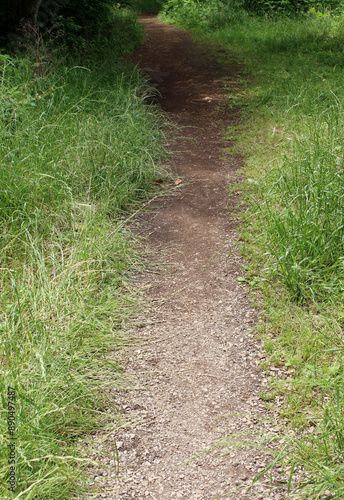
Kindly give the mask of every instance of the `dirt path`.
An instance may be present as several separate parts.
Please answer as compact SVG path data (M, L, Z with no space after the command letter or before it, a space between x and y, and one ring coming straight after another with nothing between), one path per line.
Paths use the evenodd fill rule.
M225 111L223 83L226 76L228 85L238 89L238 67L230 64L218 64L206 49L198 47L186 32L164 24L151 17L144 17L142 22L149 36L135 56L138 63L157 84L162 108L179 128L180 137L173 145L172 168L183 181L175 194L153 203L150 214L144 216L143 230L151 250L167 269L138 278L140 285L148 285L152 306L133 333L149 341L133 351L127 364L127 373L137 386L130 391L125 390L115 394L133 427L116 434L120 463L119 482L110 474L97 477L100 482L100 498L113 499L199 500L253 498L286 498L280 490L271 491L264 482L245 496L242 489L268 461L260 451L248 448L236 449L235 444L242 439L255 439L256 434L274 431L270 423L264 422L265 410L259 395L266 383L257 367L259 351L250 332L258 320L256 311L251 307L247 289L238 283L242 260L236 250L238 237L233 208L238 203L235 193L228 200L226 184L239 182L240 158L223 153L224 143L220 141L223 129L239 120L238 111ZM222 456L223 450L215 450L208 454L201 453L229 435L235 445L228 454Z

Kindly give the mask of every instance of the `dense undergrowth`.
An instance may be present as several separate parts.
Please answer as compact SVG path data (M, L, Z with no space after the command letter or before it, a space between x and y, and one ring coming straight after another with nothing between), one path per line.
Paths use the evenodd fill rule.
M126 0L128 1L128 5L136 12L141 13L156 13L160 11L162 7L165 0Z
M126 283L126 276L140 261L124 222L151 192L159 161L163 154L160 118L145 102L148 88L135 69L121 57L142 39L142 31L125 9L115 9L112 18L114 38L91 40L72 55L58 44L50 46L46 39L26 37L24 51L16 55L0 54L0 217L1 235L0 258L0 290L1 430L0 497L45 499L90 498L90 486L85 494L86 471L89 461L79 440L115 417L107 412L112 403L107 397L107 384L114 388L121 372L115 357L105 358L105 352L123 349L127 342L121 328L124 319L133 313L134 293ZM13 493L9 492L9 444L13 436L9 433L8 386L15 389L16 484Z
M242 236L244 240L243 250L248 260L247 279L265 311L266 321L259 333L271 358L262 365L270 374L273 391L265 397L271 410L278 412L288 426L296 428L298 437L283 459L289 463L289 472L301 464L306 472L299 487L298 498L344 498L344 492L344 387L343 302L344 280L344 137L343 89L344 71L344 12L337 1L335 12L314 8L299 16L259 16L243 9L239 2L214 0L205 2L171 0L165 5L164 18L185 27L227 49L228 58L242 63L249 76L242 79L240 93L237 84L228 83L229 106L240 106L244 121L238 127L236 148L246 155L248 180L245 186L249 208L244 215L246 223ZM270 363L286 368L278 377L269 372ZM285 403L279 410L273 402L275 395L284 398ZM233 139L233 128L227 133Z

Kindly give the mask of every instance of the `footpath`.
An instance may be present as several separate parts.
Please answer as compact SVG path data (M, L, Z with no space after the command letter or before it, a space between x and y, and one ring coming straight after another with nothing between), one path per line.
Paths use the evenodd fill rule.
M99 497L111 500L153 500L278 499L286 498L280 476L280 469L274 469L272 488L268 477L262 478L248 493L244 492L252 480L272 459L257 448L264 439L271 440L279 432L269 418L259 394L265 391L267 382L259 368L260 360L264 355L252 332L259 321L258 312L252 307L247 287L241 282L243 260L238 251L238 226L236 215L240 194L235 187L240 181L241 158L230 151L230 143L222 140L224 128L240 122L240 111L226 106L224 83L233 92L240 89L240 67L236 64L216 62L222 53L195 43L187 32L160 22L156 18L147 16L140 19L148 33L145 42L135 54L135 60L156 85L159 101L168 118L176 127L172 149L171 168L181 183L169 194L152 202L149 211L142 216L140 234L145 239L153 260L161 264L159 270L136 276L138 287L146 287L150 306L129 333L144 341L130 351L125 370L133 386L113 394L114 402L120 405L129 427L101 438L101 447L110 449L116 438L119 458L119 470L96 471L95 478L99 485ZM241 442L255 445L242 447ZM228 183L232 187L228 196Z

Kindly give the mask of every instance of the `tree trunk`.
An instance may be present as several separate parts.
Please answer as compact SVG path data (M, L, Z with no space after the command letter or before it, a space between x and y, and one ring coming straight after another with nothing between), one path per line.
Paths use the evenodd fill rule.
M36 24L37 20L38 11L42 0L15 0L12 2L13 10L14 14L17 21L19 22L23 19L31 20L33 24Z

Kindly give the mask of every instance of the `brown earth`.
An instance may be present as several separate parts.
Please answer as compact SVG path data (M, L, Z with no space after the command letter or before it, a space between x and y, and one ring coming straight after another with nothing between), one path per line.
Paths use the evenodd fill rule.
M230 109L224 86L240 91L241 67L229 61L218 63L217 59L224 56L221 52L195 43L187 32L164 24L152 16L140 19L148 33L145 42L135 55L135 60L157 86L160 104L170 121L178 127L171 148L173 153L170 168L182 182L171 193L151 203L149 212L142 217L140 235L144 237L155 260L164 265L160 270L136 277L138 287L147 286L150 305L130 333L146 341L132 350L126 362L126 372L132 383L131 389L115 390L114 401L122 407L128 427L98 437L100 448L108 451L116 438L119 456L119 473L105 469L112 459L104 460L104 469L95 472L95 483L99 485L99 498L122 500L163 499L201 500L254 498L269 499L288 498L281 486L280 468L275 469L273 486L264 478L247 493L246 489L252 479L271 459L257 448L262 440L276 435L277 429L269 418L259 394L265 391L267 382L258 367L263 352L252 334L259 318L251 303L247 288L240 281L243 261L238 251L236 212L240 195L234 187L241 179L238 169L242 166L242 159L230 151L230 144L222 140L223 131L240 120L239 109ZM254 445L240 447L241 440ZM228 184L232 187L228 197Z

